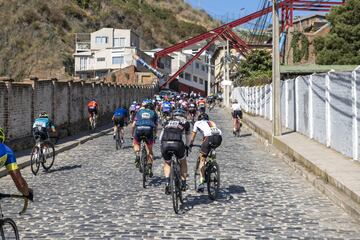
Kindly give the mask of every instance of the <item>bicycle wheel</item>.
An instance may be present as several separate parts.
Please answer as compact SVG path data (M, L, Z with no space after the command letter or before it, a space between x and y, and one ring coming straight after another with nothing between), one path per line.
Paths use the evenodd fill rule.
M42 150L43 148L43 155L42 153L43 159L43 160L41 163L44 169L47 171L51 168L54 163L55 157L55 151L54 146L53 144L49 142L45 142L43 145Z
M12 219L8 218L5 218L1 220L0 233L2 239L5 240L5 239L8 240L10 239L15 240L20 240L19 235L17 227L15 223Z
M116 150L119 150L121 147L121 143L119 133L117 130L115 137Z
M178 214L180 206L179 205L179 199L178 197L181 190L179 187L179 181L177 178L174 167L174 163L172 161L171 165L170 174L170 189L172 197L173 208L176 214Z
M147 153L145 147L146 146L142 146L140 154L140 158L141 166L140 166L142 170L142 176L143 188L146 188L147 174Z
M199 168L199 159L197 159L196 164L194 171L194 188L196 192L198 187L198 186L200 183L200 172L198 171L201 171L197 168Z
M34 146L32 150L31 157L31 170L34 175L38 175L37 174L39 170L40 164L40 160L42 156L40 149L38 146Z
M214 161L210 163L209 164L206 169L206 177L208 193L210 199L212 200L216 200L216 198L217 198L220 186L220 170L218 165L217 162Z

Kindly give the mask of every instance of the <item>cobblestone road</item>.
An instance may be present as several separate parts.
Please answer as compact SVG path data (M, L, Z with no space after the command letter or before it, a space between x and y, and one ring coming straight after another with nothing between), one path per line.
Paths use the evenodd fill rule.
M360 239L360 224L353 220L278 158L267 153L255 137L245 136L239 139L234 139L231 134L230 120L222 109L213 114L213 118L223 130L225 135L223 144L218 151L218 159L222 172L222 186L221 195L218 201L212 202L204 195L195 193L192 188L186 192L186 205L184 213L176 216L173 211L170 197L163 194L162 169L158 144L156 150L155 176L150 187L144 190L140 182L140 174L133 167L133 154L128 140L125 150L115 151L113 140L110 135L99 138L57 156L56 162L51 172L47 173L42 172L36 177L32 175L29 168L23 170L23 175L35 190L36 200L30 207L25 217L20 218L14 213L21 209L21 202L16 200L2 202L5 216L13 217L17 223L22 239L190 239L233 239L278 238L319 239L327 238L348 239ZM3 191L15 191L10 177L0 179ZM189 173L192 173L195 156L195 150L190 156L190 164Z

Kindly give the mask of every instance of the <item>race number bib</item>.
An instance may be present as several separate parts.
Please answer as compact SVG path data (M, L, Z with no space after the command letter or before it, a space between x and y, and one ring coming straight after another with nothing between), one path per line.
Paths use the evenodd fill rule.
M211 130L211 134L214 135L219 135L220 134L220 130L216 127L211 127L210 130Z

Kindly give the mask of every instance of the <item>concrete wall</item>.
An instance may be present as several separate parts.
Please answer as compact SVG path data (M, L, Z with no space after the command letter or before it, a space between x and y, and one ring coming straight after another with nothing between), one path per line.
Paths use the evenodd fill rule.
M19 149L32 146L33 142L31 134L32 123L39 113L46 111L54 122L61 137L71 135L88 128L88 120L87 103L92 97L96 98L99 103L99 125L110 123L112 114L115 108L121 105L129 107L131 101L135 99L143 99L147 97L151 97L156 91L153 86L125 86L109 83L97 82L99 83L80 81L36 80L29 80L23 83L16 83L11 80L5 79L1 79L5 81L0 81L0 127L4 127L7 137L7 142L12 148Z
M281 84L281 109L282 123L284 127L301 133L343 154L359 161L360 143L360 66L357 69L352 72L330 72L326 74L314 74L307 76L300 76L295 79L284 80ZM233 96L238 100L241 105L243 110L249 113L263 117L267 119L271 119L272 112L271 101L271 85L251 87L239 87L234 89Z

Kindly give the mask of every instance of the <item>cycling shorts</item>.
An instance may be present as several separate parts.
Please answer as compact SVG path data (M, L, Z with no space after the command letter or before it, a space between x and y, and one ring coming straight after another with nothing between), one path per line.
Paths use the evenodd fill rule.
M43 127L39 128L40 127L35 127L34 129L33 127L32 133L35 140L38 140L45 141L49 139L49 135L47 129Z
M93 114L97 115L98 113L97 108L88 108L88 112L90 117L94 116L93 115Z
M236 110L232 112L232 117L234 118L238 118L242 119L243 118L243 114L241 110Z
M125 126L125 117L123 116L115 116L114 119L114 126L118 126L122 128L123 127Z
M183 160L185 157L185 146L183 142L184 141L163 141L161 144L161 152L162 156L166 161L170 161L173 154L180 160Z
M222 136L220 135L211 135L213 136L206 137L201 146L201 153L205 155L207 157L211 150L211 149L215 149L221 145L222 141Z
M135 144L139 145L141 141L141 138L144 137L146 138L146 144L148 145L152 145L154 142L154 136L153 127L149 126L136 126L134 136L134 144Z

